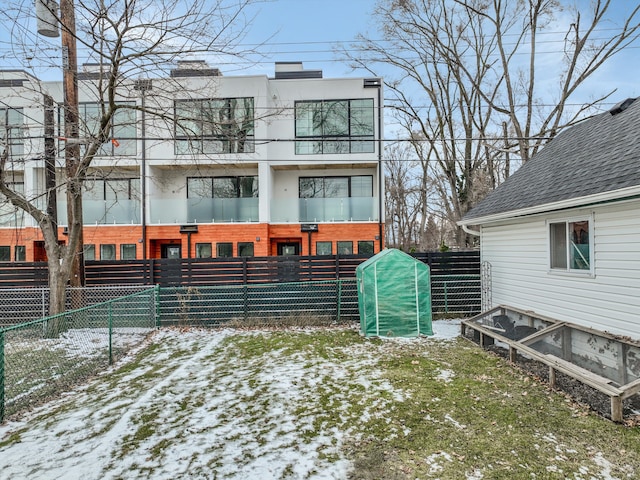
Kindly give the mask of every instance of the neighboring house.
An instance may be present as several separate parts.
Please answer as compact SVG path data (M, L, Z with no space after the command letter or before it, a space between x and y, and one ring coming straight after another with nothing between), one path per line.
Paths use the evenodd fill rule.
M611 111L592 117L561 133L506 181L463 217L459 223L468 230L479 230L482 261L491 264L491 306L507 305L588 327L640 339L640 100L630 99L617 105Z
M276 63L275 76L226 76L202 62L179 62L168 78L124 82L118 104L162 109L182 120L172 122L130 109L118 110L111 142L106 143L90 169L83 194L85 259L125 259L292 255L373 254L383 249L382 106L381 80L376 78L324 78L319 70L304 70L300 62ZM64 136L61 122L62 82L43 82L22 71L4 71L0 73L0 123L3 129L2 144L10 143L6 175L30 199L41 195L40 208L44 208L44 122L43 91L56 101L55 136ZM37 261L45 259L42 237L31 217L0 200L0 261ZM99 110L94 87L100 76L100 65L85 65L78 76L81 136L91 136ZM58 196L59 239L65 241L66 201L63 190ZM56 140L59 181L64 178L64 142Z

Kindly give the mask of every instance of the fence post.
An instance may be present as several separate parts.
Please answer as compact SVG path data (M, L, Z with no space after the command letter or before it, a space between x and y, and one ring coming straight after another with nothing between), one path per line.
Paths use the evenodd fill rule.
M448 313L448 298L447 285L447 281L445 280L443 284L444 288L444 293L445 309L445 313Z
M248 301L248 287L246 283L242 285L243 291L243 317L245 321L247 320L249 316Z
M160 311L161 313L160 302L160 285L156 284L154 288L154 295L155 303L154 301L155 311L155 318L156 320L155 324L156 328L160 328L161 324Z
M4 421L5 411L5 370L4 343L5 335L3 331L0 331L0 423Z
M339 322L341 317L341 308L342 288L342 280L337 280L338 291L337 300L337 316L336 321Z
M108 310L108 328L109 334L108 332L109 350L109 365L113 365L112 339L113 319L113 303L109 301Z

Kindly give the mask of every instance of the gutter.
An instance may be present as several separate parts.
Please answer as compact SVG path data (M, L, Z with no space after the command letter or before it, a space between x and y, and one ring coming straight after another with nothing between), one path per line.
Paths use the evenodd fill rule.
M462 228L465 233L476 236L480 236L481 234L480 230L476 230L472 229L466 224L461 224L459 221L458 223Z
M518 217L526 216L560 210L616 201L630 200L640 197L640 185L635 186L581 197L580 197L514 210L478 217L458 221L457 224L462 227L465 232L476 235L475 231L471 229L467 230L469 225L478 225L502 221Z

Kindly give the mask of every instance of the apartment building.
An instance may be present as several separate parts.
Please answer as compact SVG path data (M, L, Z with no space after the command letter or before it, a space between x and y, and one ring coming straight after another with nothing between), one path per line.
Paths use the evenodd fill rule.
M115 116L111 141L103 144L88 173L83 192L84 251L86 260L129 260L133 259L376 253L383 248L384 226L382 155L382 86L379 78L324 78L321 70L306 70L301 63L276 63L274 76L227 76L201 61L183 61L165 77L124 82L116 101L124 107ZM81 139L64 139L62 115L63 83L39 80L22 71L0 71L0 106L1 144L6 147L4 181L45 210L46 206L45 126L45 97L52 97L58 185L64 184L64 141L78 141L92 135L100 105L96 88L101 77L100 65L84 65L78 76ZM45 257L42 235L31 216L0 199L0 261L43 261ZM64 242L67 218L64 191L60 186L57 207L60 242Z

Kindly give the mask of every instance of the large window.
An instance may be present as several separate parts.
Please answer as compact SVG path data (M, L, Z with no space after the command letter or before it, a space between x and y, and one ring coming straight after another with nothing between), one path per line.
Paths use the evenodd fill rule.
M373 194L373 176L352 176L348 177L299 177L299 198L337 198L360 197L371 197Z
M140 222L140 178L112 178L110 179L89 179L84 182L83 201L84 199L83 219L85 224L136 224Z
M88 200L110 200L114 201L139 199L140 195L140 178L117 178L115 179L105 179L87 180L84 184L85 191L83 196Z
M375 149L374 140L374 106L373 99L355 99L351 100L338 100L300 101L295 103L295 154L332 154L355 153L373 153Z
M258 176L239 176L237 177L187 177L188 221L192 223L218 221L257 221L259 216L258 209Z
M22 108L0 108L0 144L9 146L9 158L21 157L24 153L23 142L23 136L24 118Z
M373 190L373 176L345 176L343 177L299 177L299 220L305 222L332 221L367 221L375 218L374 204L372 200Z
M591 256L592 246L591 223L589 219L580 219L572 221L550 222L549 227L550 249L550 268L554 270L577 271L592 271L592 265Z
M4 195L0 194L0 226L20 226L22 223L23 213L5 198ZM17 193L24 195L24 182L7 182L7 186L12 190Z
M136 154L136 139L137 135L135 102L122 102L118 105L124 107L117 109L113 115L107 133L108 141L101 146L98 155L109 156L127 156ZM102 105L98 103L94 102L92 103L83 103L79 105L80 132L81 137L96 137L100 134L99 130L102 116Z
M258 198L258 176L241 176L239 177L189 177L187 180L187 198Z
M255 149L254 140L254 99L250 97L236 98L187 100L179 100L175 102L176 124L175 122L176 154L193 154L253 153Z

